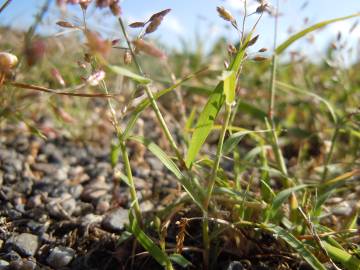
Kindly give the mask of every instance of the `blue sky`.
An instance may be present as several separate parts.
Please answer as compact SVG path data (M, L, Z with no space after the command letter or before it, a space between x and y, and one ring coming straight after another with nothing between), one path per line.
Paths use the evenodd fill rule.
M171 47L179 48L179 37L183 38L192 46L195 42L195 33L199 34L206 44L210 46L214 40L220 36L224 36L230 40L235 40L236 34L230 27L226 28L227 23L217 16L216 6L223 6L231 11L236 18L241 22L241 14L242 0L123 0L121 4L124 18L131 22L137 20L146 20L151 14L163 9L172 8L171 13L164 19L163 23L153 37L165 42ZM295 31L301 30L304 26L304 19L308 18L310 24L324 20L360 12L360 0L345 0L341 1L335 0L280 0L280 12L284 14L280 19L279 34L279 42L285 40L288 35L287 29L291 28ZM9 25L19 28L25 28L30 25L39 7L43 4L44 0L13 0L4 13L0 14L0 24ZM303 43L298 44L305 52L316 53L322 50L324 46L334 39L338 32L342 30L344 37L355 20L349 20L332 25L321 31L316 33L315 43L311 45ZM105 11L93 13L91 9L88 15L90 26L104 33L110 38L120 37L119 30L115 19ZM53 24L62 18L72 22L77 22L81 17L80 9L74 6L68 9L63 18L54 4L43 25L38 30L43 33L52 34L63 30ZM273 34L273 19L266 15L261 21L258 28L259 37L258 47L271 47ZM351 41L354 45L360 38L360 25L351 35ZM251 9L255 9L254 0L248 0ZM248 20L248 26L251 26L256 17L252 15L252 19ZM306 7L301 9L305 2L309 3Z

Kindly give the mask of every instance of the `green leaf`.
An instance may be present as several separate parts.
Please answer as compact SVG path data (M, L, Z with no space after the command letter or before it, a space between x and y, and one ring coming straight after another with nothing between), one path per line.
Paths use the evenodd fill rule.
M226 99L224 92L225 87L228 87L228 100L232 99L231 91L232 87L227 81L227 86L225 86L225 81L220 81L210 96L205 106L200 115L196 125L195 130L191 139L185 161L188 169L194 161L198 153L205 142L214 124L216 118L223 104ZM246 49L249 41L250 41L252 35L252 31L247 37L243 46L239 50L228 70L234 75L230 75L230 80L232 76L236 76L240 70L241 64L244 58Z
M288 198L291 194L292 193L302 189L308 186L309 185L299 185L294 187L293 187L283 190L277 194L273 201L270 211L270 217L274 217L277 213L281 207L282 205Z
M348 19L360 16L360 13L357 13L347 16L333 19L320 22L301 31L293 35L276 48L275 52L277 53L275 54L280 54L293 43L307 34L325 26L329 24Z
M153 153L164 165L167 169L168 169L180 180L183 176L181 172L177 166L168 156L159 146L147 139L143 137L139 136L132 136L128 139L134 140L141 143L147 147L149 151Z
M242 139L245 135L257 133L269 132L272 130L258 130L254 131L250 130L244 130L232 134L228 137L224 143L222 151L225 155L231 152Z
M156 245L149 236L146 235L144 231L140 228L136 219L132 213L131 209L129 212L130 229L131 231L135 236L137 240L142 246L145 250L147 250L156 261L161 265L167 269L173 269L172 265L171 264L170 259L167 254Z
M224 101L223 88L223 82L220 82L211 95L197 122L194 133L193 133L188 150L185 161L188 168L192 164L196 157L196 156L204 143L209 134L212 129L215 120L222 106Z
M113 72L120 75L130 78L142 84L147 84L151 82L151 80L147 78L137 74L129 70L119 66L111 65L106 66Z
M146 146L150 152L152 152L164 165L168 169L173 173L182 185L194 202L203 210L203 203L204 199L201 187L189 176L184 175L177 166L172 160L159 146L147 139L143 137L139 136L132 136L128 138L139 142Z
M185 268L191 266L192 266L191 262L189 261L180 254L176 253L174 253L169 256L170 260L176 263L182 267Z
M292 234L286 230L278 226L272 225L271 225L267 228L286 242L311 266L316 270L326 270L325 266L319 261L305 245L304 243L300 241Z
M326 241L322 241L322 243L329 255L334 261L339 262L348 270L360 270L360 259L355 256L357 255L352 255L347 252L344 250L333 246L327 242Z
M224 83L224 89L225 99L226 103L230 105L234 102L235 96L236 79L236 75L235 72L231 71L223 71L222 78L222 79Z
M307 95L312 97L324 103L328 109L330 113L334 123L337 123L337 116L333 107L327 100L316 94L312 92L300 89L294 86L281 82L277 81L276 83L280 89L284 89L293 91L298 93Z

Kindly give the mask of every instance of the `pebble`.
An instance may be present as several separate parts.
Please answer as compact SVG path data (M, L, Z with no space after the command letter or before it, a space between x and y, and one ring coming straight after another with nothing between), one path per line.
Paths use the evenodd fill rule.
M2 255L2 259L4 259L8 261L13 261L20 260L21 258L21 257L16 251L12 250L10 251L4 255Z
M12 261L9 266L10 269L17 270L34 270L36 267L36 262L29 260L23 259L25 260L22 260Z
M22 234L14 236L11 237L6 243L6 245L10 245L11 246L22 255L25 256L34 256L39 246L39 241L37 236L29 233L22 233Z
M335 215L344 216L350 216L353 212L354 207L351 202L347 201L342 201L342 202L331 208L331 212Z
M245 269L242 263L238 261L232 261L227 268L227 270L245 270Z
M103 216L101 215L97 215L90 213L81 218L81 225L84 226L88 226L94 224L100 224L102 222L103 218Z
M101 197L108 193L110 189L110 186L106 183L105 178L100 176L96 180L85 186L83 191L81 195L81 199L88 202L97 200Z
M4 270L9 266L9 262L5 260L0 259L0 270Z
M75 255L75 251L71 248L67 247L56 247L54 248L53 248L49 256L46 260L48 264L56 269L58 269L67 266L71 261Z
M154 157L148 157L146 160L150 165L153 170L159 171L163 170L164 167L160 160Z
M102 225L105 230L108 230L114 232L118 232L124 229L125 224L128 223L128 209L119 208L109 213L105 216L103 220Z
M99 214L103 214L107 212L110 208L110 205L108 201L104 200L100 200L97 204L96 206L96 210Z
M142 202L141 202L139 206L141 211L142 212L146 212L150 211L154 209L154 205L151 201L147 200Z

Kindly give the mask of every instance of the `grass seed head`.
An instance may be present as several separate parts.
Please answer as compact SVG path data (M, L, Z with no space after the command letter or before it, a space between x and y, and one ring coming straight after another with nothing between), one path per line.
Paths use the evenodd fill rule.
M129 27L134 28L140 28L145 26L145 23L143 22L136 22L129 24Z
M68 22L64 21L57 21L59 22L55 23L61 27L68 28L74 28L76 27L72 24Z
M80 0L80 5L83 10L86 10L89 5L90 4L92 0Z
M114 16L119 16L121 13L121 8L119 4L119 1L117 0L113 0L109 7L110 7L110 9Z
M217 7L217 10L220 17L227 21L234 22L235 20L235 19L229 11L224 8L225 7L219 6L221 7Z
M154 14L150 17L149 21L152 21L157 18L164 18L164 16L165 16L172 10L170 9L166 9L164 10L163 10L159 12Z
M132 63L132 56L130 52L128 51L127 50L124 54L124 58L123 59L125 64L128 65Z
M16 66L18 62L18 57L13 54L5 52L0 52L0 71L8 71L12 69Z
M153 45L147 42L142 39L135 39L135 40L131 42L133 43L136 49L137 50L149 55L155 57L162 59L166 59L166 56L164 52L157 48Z
M98 34L93 32L88 31L86 32L87 42L88 40L87 44L91 51L97 53L102 54L100 55L106 56L108 55L112 46L112 42L108 40L103 40Z

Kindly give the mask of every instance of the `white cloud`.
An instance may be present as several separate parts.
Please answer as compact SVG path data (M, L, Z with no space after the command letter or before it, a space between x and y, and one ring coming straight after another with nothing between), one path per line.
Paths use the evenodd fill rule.
M347 21L340 21L328 26L328 31L333 34L335 35L340 32L345 36L350 39L356 39L360 38L360 25L358 26L350 33L349 32L354 23L354 21L350 20Z
M225 0L225 5L232 9L237 10L243 11L244 9L244 0ZM247 2L247 8L250 12L254 12L259 5L260 4L256 1L254 0L250 0L248 1Z
M167 30L179 35L184 34L185 32L183 27L178 19L178 18L173 15L169 14L170 15L165 16L164 20L162 24L162 27L166 28Z

